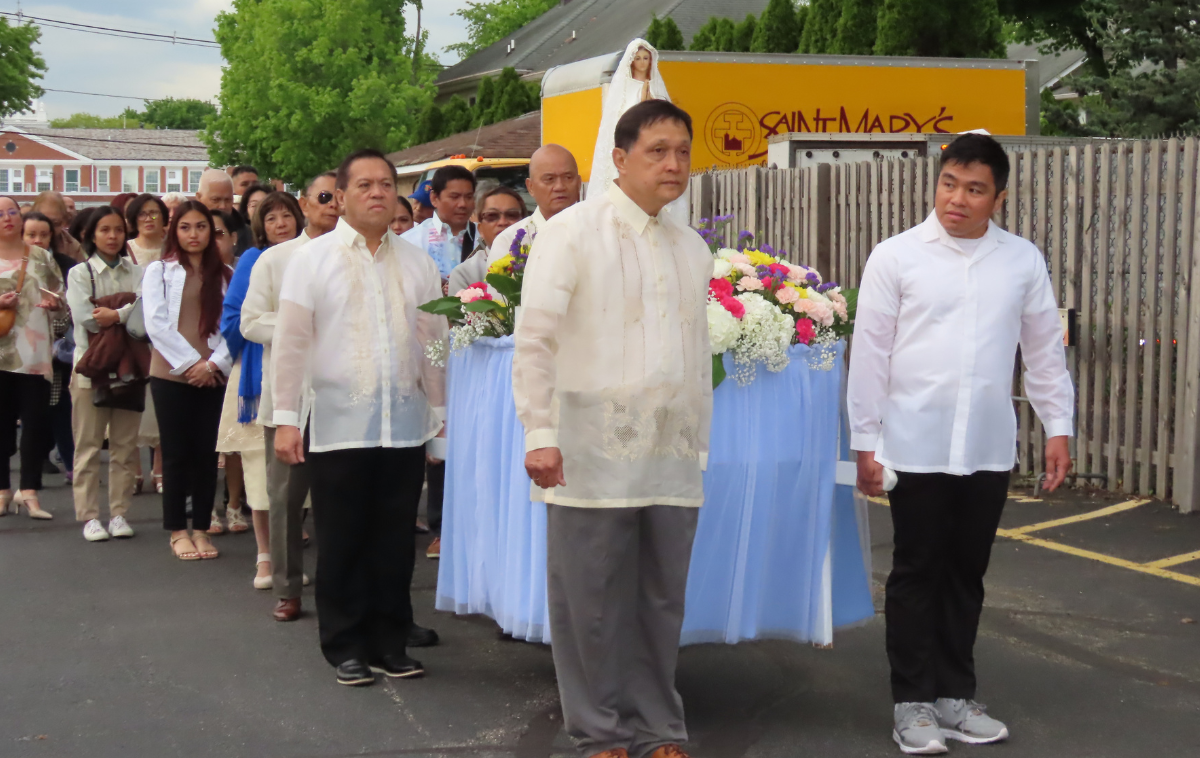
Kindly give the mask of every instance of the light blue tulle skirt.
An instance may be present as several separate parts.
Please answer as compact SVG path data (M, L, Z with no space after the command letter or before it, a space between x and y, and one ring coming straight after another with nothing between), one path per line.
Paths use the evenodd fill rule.
M842 349L839 343L832 371L809 367L810 348L793 346L790 365L777 375L760 367L753 383L742 388L730 377L715 392L709 461L687 588L682 644L778 638L830 645L834 628L854 624L873 615L869 586L869 539L851 487L835 485L835 469L839 454L846 455L842 412ZM524 471L524 430L516 417L511 394L512 338L485 338L448 359L448 450L441 551L436 608L463 614L486 614L514 637L537 642L550 642L546 590L546 506L529 500L529 480Z

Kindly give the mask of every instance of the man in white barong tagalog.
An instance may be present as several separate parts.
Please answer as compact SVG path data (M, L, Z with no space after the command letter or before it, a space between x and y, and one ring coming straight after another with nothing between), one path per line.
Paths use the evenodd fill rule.
M547 144L535 151L529 162L529 176L525 181L526 188L537 204L533 214L501 232L494 241L487 255L487 268L510 253L513 241L520 230L525 230L527 238L533 239L542 225L559 213L579 202L582 184L576 161L572 153L561 145Z
M674 684L691 550L703 496L702 471L706 463L712 408L711 355L706 316L707 289L714 262L701 236L662 211L685 191L689 179L692 126L688 114L669 102L654 99L631 107L616 124L614 156L620 179L606 191L562 211L539 227L523 280L521 317L516 328L513 379L516 410L526 432L526 466L537 499L547 502L547 592L554 658L566 730L583 756L609 758L686 758L678 746L687 739L682 702Z
M307 243L293 255L284 275L273 345L273 392L276 454L287 466L307 463L319 556L316 578L316 601L320 644L326 660L337 669L337 682L347 685L371 685L376 671L394 679L422 676L425 668L405 652L412 625L411 583L414 564L416 514L424 476L426 442L443 430L445 373L426 356L431 343L444 343L447 333L446 318L418 311L418 306L441 296L441 281L431 256L390 232L397 202L394 166L379 151L366 149L347 156L336 173L335 200L344 213L332 231ZM306 376L312 379L306 453L300 429Z
M946 753L949 739L975 744L1003 741L1010 732L977 701L973 650L984 597L983 583L1016 458L1016 418L1011 390L1018 347L1025 366L1024 389L1046 431L1045 488L1052 491L1062 483L1071 466L1068 439L1073 433L1074 391L1066 366L1061 322L1044 255L1035 245L996 226L990 219L1004 204L1010 163L1001 145L987 135L969 134L956 138L942 154L933 212L923 223L878 245L867 260L860 289L848 381L851 447L858 452L858 488L869 496L883 495L887 478L894 534L893 566L885 588L886 643L894 704L894 739L905 754Z

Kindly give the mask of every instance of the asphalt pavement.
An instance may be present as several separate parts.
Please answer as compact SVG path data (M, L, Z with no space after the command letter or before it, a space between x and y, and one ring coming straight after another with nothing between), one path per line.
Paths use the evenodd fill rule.
M0 756L203 757L465 756L472 758L546 758L573 754L562 732L552 659L546 647L502 640L490 619L433 612L436 562L420 557L413 590L418 622L438 630L442 645L416 652L430 673L422 680L385 681L363 690L338 686L318 649L311 588L304 596L306 615L294 624L273 622L271 593L251 589L255 543L252 534L220 537L218 560L186 563L172 559L156 494L137 495L130 520L138 533L134 539L87 544L74 520L69 488L53 474L41 499L56 520L35 522L23 515L0 518ZM1002 537L995 547L977 653L981 698L1014 735L1006 744L974 747L951 743L952 755L1034 757L1200 756L1200 586L1127 568L1200 549L1200 518L1181 516L1165 504L1151 503L1106 516L1039 530L1036 534L1075 552ZM685 647L677 677L686 706L694 758L791 758L795 756L895 756L881 615L870 622L838 633L830 650L783 642ZM1010 502L1003 526L1009 529L1091 513L1126 498L1075 493L1032 502ZM887 575L891 529L886 506L870 506L876 585ZM1173 566L1182 575L1200 576L1200 560ZM1115 556L1115 563L1086 556Z

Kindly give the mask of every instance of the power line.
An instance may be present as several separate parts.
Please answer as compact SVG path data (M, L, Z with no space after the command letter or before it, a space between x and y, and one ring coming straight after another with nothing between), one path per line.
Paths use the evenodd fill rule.
M18 12L10 12L0 11L0 15L11 17L20 20L31 20L55 28L132 39L139 39L147 41L155 41L181 45L204 47L212 49L219 49L220 45L213 40L207 40L203 39L136 31L132 30L98 26L33 16Z
M106 97L111 98L150 101L155 101L160 98L147 98L131 96L126 96L98 93L85 92L68 90L49 88L42 87L43 91L51 92L84 95Z

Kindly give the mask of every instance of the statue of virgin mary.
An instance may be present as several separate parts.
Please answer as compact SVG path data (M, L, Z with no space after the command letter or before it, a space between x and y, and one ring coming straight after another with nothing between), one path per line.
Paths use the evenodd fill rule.
M637 38L629 43L613 75L603 99L602 114L588 185L588 195L605 192L618 176L612 157L616 124L622 115L631 107L641 102L652 99L671 100L658 67L659 54L656 49L643 39ZM684 195L669 205L667 210L687 224L690 208L689 193L685 191Z

